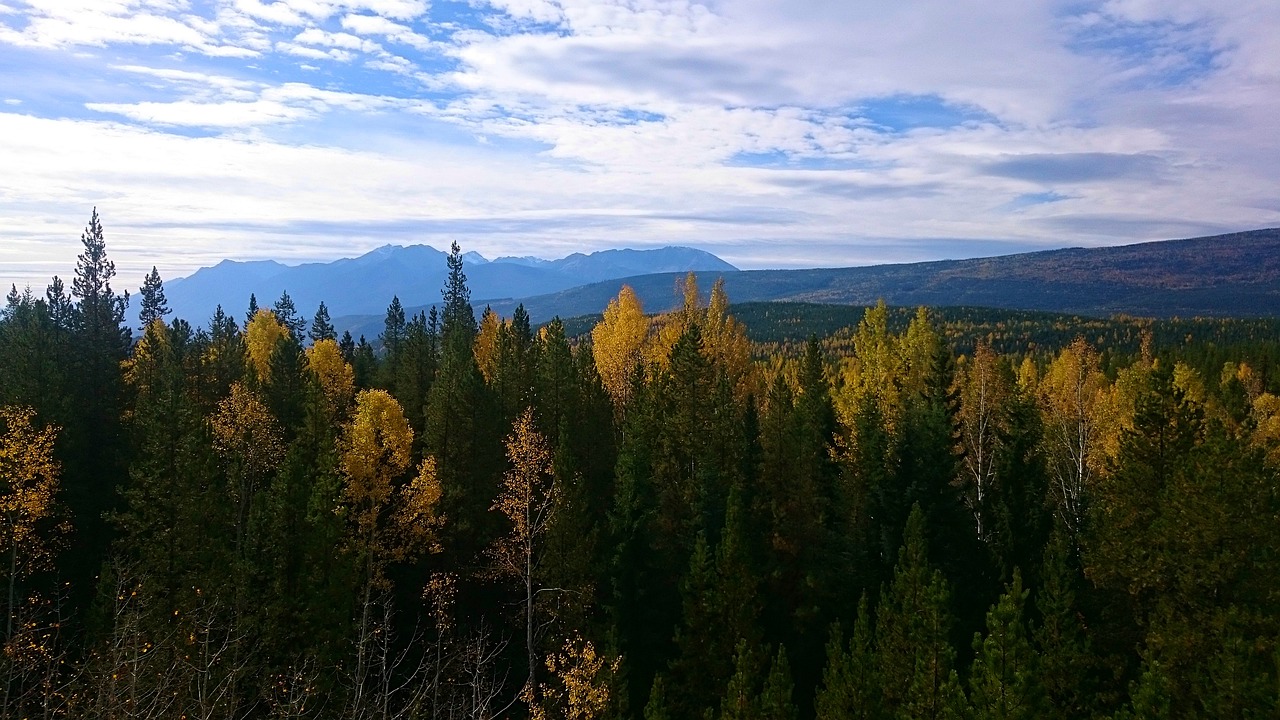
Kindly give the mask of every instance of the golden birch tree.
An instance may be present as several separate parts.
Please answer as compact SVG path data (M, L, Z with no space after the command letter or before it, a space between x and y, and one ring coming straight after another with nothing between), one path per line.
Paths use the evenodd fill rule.
M1100 370L1098 353L1082 338L1078 338L1062 351L1049 367L1041 382L1041 403L1044 419L1044 434L1051 475L1051 493L1055 501L1056 510L1065 526L1073 532L1078 532L1086 513L1085 502L1094 476L1102 464L1103 430L1110 421L1110 394L1106 379Z
M985 521L987 499L996 484L996 460L1001 442L1002 432L1006 429L1005 414L1011 391L1010 382L1002 370L1002 362L986 340L978 342L972 359L964 365L957 378L960 397L959 422L963 472L961 476L963 498L974 516L978 538L985 539L989 531Z

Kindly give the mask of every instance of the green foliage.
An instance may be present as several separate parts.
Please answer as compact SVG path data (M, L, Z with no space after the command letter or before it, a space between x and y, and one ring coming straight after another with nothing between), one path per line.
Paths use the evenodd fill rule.
M987 613L986 635L975 634L973 641L975 656L969 678L970 694L974 718L1007 720L1038 718L1044 714L1044 692L1039 680L1040 672L1038 661L1030 641L1024 619L1024 605L1028 592L1023 587L1020 571L1015 570L1012 581L995 606Z
M1274 325L1252 321L1090 319L975 309L745 307L733 318L720 285L705 312L686 279L686 301L676 316L631 319L630 359L602 381L595 347L556 321L535 332L523 307L476 328L459 247L453 246L442 308L408 317L392 303L379 347L336 333L323 303L309 327L315 350L302 352L302 325L287 295L262 314L278 333L246 332L219 308L204 329L166 318L158 272L144 290L150 321L132 346L96 215L87 227L73 295L56 278L42 297L13 288L0 315L0 404L28 404L39 424L65 427L53 447L76 546L44 553L12 583L2 716L127 717L509 716L523 711L597 717L605 699L574 701L575 688L608 689L611 717L682 718L1272 717L1276 714L1280 504L1268 411L1280 383ZM1090 387L1092 437L1071 528L1061 527L1060 429L1071 426L1070 367L1052 362L1073 345ZM537 458L544 524L520 510L502 443L517 416ZM483 551L532 521L538 528L534 552L510 554L501 579ZM597 646L626 661L607 678L568 649ZM351 380L384 421L351 416ZM741 331L741 314L758 341L750 364Z

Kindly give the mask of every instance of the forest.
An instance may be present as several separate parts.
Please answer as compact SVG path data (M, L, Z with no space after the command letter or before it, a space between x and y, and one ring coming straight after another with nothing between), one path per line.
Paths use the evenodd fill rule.
M1230 321L1079 320L1005 311L866 307L852 324L785 322L755 341L719 283L706 291L686 276L677 310L650 316L626 286L594 324L533 326L522 306L506 318L472 307L460 248L454 243L440 306L411 316L393 299L379 338L339 336L323 302L308 319L287 295L193 320L172 318L155 268L135 298L117 292L97 211L85 231L70 288L55 277L43 293L13 288L0 315L0 534L5 580L0 718L495 718L777 720L860 718L1275 718L1280 714L1280 344L1275 325ZM742 316L764 325L771 309L758 303ZM125 317L132 300L141 308L138 328Z

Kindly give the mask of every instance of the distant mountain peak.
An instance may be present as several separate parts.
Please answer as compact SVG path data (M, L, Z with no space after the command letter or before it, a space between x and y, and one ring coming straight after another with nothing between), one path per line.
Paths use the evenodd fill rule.
M225 309L246 307L251 292L266 307L286 289L303 316L308 317L323 300L332 315L383 314L392 297L398 297L405 308L439 303L447 275L446 252L424 244L404 246L385 244L354 258L289 266L272 260L242 262L226 260L165 284L168 300L176 316L201 325L219 304ZM492 262L476 251L462 253L471 295L476 302L559 292L585 283L664 272L705 271L732 271L737 269L710 253L683 246L640 250L606 250L588 254L578 253L556 260L505 257Z

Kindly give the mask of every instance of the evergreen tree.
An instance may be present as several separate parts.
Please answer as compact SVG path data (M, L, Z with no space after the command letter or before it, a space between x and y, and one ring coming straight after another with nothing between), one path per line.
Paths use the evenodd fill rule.
M797 720L797 710L793 698L794 688L785 646L779 646L777 653L772 662L769 673L765 680L759 701L759 720Z
M1020 571L1015 570L1012 582L996 604L987 614L987 635L975 634L973 641L975 656L969 680L974 719L997 719L1040 718L1044 712L1044 690L1039 681L1039 664L1029 641L1023 617L1023 608L1027 593L1022 586Z
M301 343L305 335L306 325L305 319L301 316L287 291L282 291L282 295L272 306L277 319L289 330L291 336Z
M73 339L77 411L66 427L70 449L65 464L64 487L77 532L74 541L75 568L70 574L81 588L88 587L88 579L97 571L106 548L110 546L109 528L103 517L117 506L116 489L124 480L126 445L121 421L124 405L121 365L131 345L131 332L124 322L129 294L117 295L111 287L116 265L107 258L104 234L95 208L82 238L83 251L78 257L71 293L76 299Z
M824 671L822 684L815 701L816 717L820 720L872 720L880 717L881 690L879 668L876 663L874 639L867 597L864 593L859 603L854 630L846 648L838 624L833 625L827 651L827 663Z
M313 344L322 340L338 340L335 329L331 322L329 311L325 303L321 301L313 318L308 335ZM344 339L350 339L349 332L344 334Z
M1084 627L1076 598L1076 589L1084 582L1075 545L1065 528L1058 526L1044 552L1042 583L1036 595L1036 607L1041 620L1033 635L1040 665L1039 679L1044 689L1048 706L1047 713L1059 718L1090 717L1096 703L1093 651Z
M761 709L759 691L762 680L764 658L760 657L760 651L744 638L738 641L734 654L734 670L720 704L719 720L754 720L759 717Z
M355 375L355 382L358 387L364 389L372 387L379 368L379 364L372 345L361 335L359 341L355 346L351 362Z
M388 366L393 366L405 336L406 328L406 318L404 310L398 296L394 296L388 307L384 321L384 331L379 337L379 341L388 360Z
M339 347L345 361L349 363L353 363L355 358L356 344L349 331L344 331L342 338L339 341Z
M669 708L664 678L660 674L654 678L647 702L643 711L643 720L674 720L677 716Z
M963 711L964 698L954 668L954 652L950 640L951 620L947 584L940 572L930 568L925 531L925 517L918 505L913 507L907 521L904 538L893 580L881 593L881 601L877 613L877 657L881 671L884 706L891 713L913 717L939 718L957 716Z
M140 291L141 305L139 319L143 333L153 320L162 319L171 312L166 303L162 280L155 265L145 279Z

